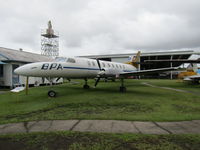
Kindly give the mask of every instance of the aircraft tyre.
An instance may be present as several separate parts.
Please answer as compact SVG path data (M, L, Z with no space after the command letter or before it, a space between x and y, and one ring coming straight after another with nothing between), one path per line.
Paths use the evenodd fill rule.
M56 97L56 92L52 90L51 90L49 91L48 92L48 96L51 97Z
M89 89L90 88L89 85L84 85L83 88L85 89Z
M125 91L126 93L126 87L122 86L120 86L120 92L124 93Z

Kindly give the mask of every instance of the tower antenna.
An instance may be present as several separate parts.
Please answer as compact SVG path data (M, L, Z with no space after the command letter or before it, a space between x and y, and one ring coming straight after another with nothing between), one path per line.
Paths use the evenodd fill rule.
M59 56L59 33L53 30L51 21L48 21L48 28L41 31L41 55L43 55L51 57L55 57Z

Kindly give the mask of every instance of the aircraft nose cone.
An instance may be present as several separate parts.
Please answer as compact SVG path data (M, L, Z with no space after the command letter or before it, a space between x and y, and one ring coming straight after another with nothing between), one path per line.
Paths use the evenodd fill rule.
M15 69L14 72L16 74L20 75L22 72L21 67L19 67Z

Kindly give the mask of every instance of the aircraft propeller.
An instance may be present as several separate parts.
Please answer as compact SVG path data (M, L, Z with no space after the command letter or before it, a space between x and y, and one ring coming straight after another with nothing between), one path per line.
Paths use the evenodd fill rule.
M56 80L56 83L62 78L60 77L59 76Z
M97 75L97 79L94 86L96 87L100 80L101 76L100 72L101 74L101 70L102 72L103 70L101 67L101 65L99 59L97 57L96 61L97 59L98 68L99 66L100 73Z

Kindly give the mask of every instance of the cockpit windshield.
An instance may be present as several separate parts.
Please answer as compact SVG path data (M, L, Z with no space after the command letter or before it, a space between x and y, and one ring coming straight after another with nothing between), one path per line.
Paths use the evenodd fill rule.
M66 62L67 58L63 57L57 57L56 60L58 62Z
M67 58L66 62L73 63L75 63L76 62L74 58Z
M72 63L76 63L76 60L73 58L68 58L62 57L58 57L57 56L56 61L61 62L67 62Z

